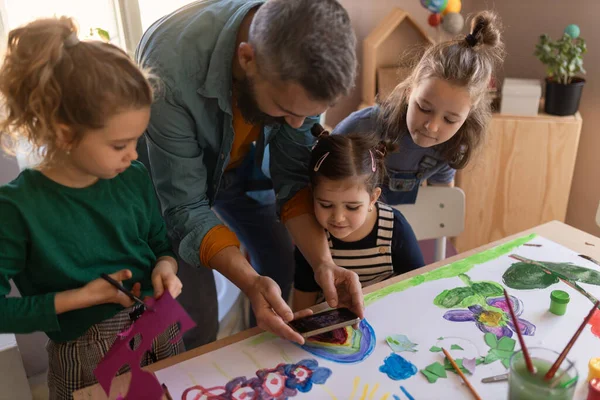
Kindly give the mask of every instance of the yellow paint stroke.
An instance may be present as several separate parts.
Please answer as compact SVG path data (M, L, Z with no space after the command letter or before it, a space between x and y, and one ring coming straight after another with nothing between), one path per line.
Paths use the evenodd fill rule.
M330 396L332 400L337 400L337 398L334 394L329 388L324 385L319 385L319 387L320 387Z
M216 370L224 377L229 381L233 380L232 379L216 362L214 362L212 363Z
M385 393L383 397L382 396L381 400L387 400L390 395L390 393Z
M355 377L353 384L353 388L351 393L350 400L353 400L357 390L360 383L360 377Z
M379 385L380 384L376 383L373 388L373 389L369 395L368 399L371 400L373 400L376 392L378 391Z
M279 346L278 346L280 350L280 353L284 361L289 364L293 364L293 363L292 359L288 356L283 347Z
M188 376L190 380L194 386L197 386L198 384L194 377L191 373L187 373Z
M242 351L255 365L259 370L263 369L263 368L254 357L250 353L246 351Z
M364 389L362 395L359 400L366 400L366 398L369 386L368 384L365 384Z

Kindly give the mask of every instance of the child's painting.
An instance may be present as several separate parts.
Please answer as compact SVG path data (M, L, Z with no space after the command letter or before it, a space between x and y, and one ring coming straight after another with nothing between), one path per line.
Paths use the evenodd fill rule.
M516 330L520 329L529 347L541 346L561 351L591 308L591 298L600 297L600 268L572 251L539 236L530 235L427 273L394 284L366 296L366 316L357 329L348 328L311 338L303 348L265 333L156 372L159 382L166 384L173 398L178 400L269 399L323 399L384 400L430 398L466 398L471 396L443 354L442 348L447 349L484 399L506 399L508 382L484 384L482 378L506 373L510 356L519 349ZM575 398L579 398L584 385L589 359L600 354L591 352L592 348L600 349L600 310L567 356L575 361L581 378ZM560 317L549 312L551 291L557 289L568 292L571 298L566 314ZM518 326L512 323L508 308L514 309ZM510 303L503 296L504 287L510 293Z

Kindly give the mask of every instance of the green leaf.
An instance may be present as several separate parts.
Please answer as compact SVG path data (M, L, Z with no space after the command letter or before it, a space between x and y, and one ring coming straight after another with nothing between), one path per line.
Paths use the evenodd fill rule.
M437 306L445 308L466 308L471 305L475 304L478 300L474 297L476 293L474 291L471 287L459 287L449 290L444 290L443 292L436 296L433 302Z
M454 344L451 345L451 350L464 350L461 346Z
M499 284L495 282L487 281L480 281L478 282L474 282L471 287L475 292L485 297L494 297L503 295L503 287Z
M423 369L419 371L428 379L429 383L435 383L439 378L438 376L426 370Z
M441 337L438 337L437 341L438 340L442 340L445 338Z
M491 351L486 355L486 356L484 360L484 364L489 364L500 359L496 353Z
M432 346L429 350L431 352L442 352L442 348L436 346Z
M111 41L110 40L110 37L109 32L101 28L95 28L96 32L101 39L107 42Z
M497 349L502 350L510 351L512 352L514 350L516 342L514 339L504 336L498 342Z
M518 262L511 265L504 273L502 277L504 284L510 288L519 290L540 289L546 288L556 283L559 281L557 277L546 273L538 266L522 262Z
M447 358L445 358L444 361L444 368L453 372L456 373L455 369ZM456 359L455 361L460 370L464 373L467 373L468 371L463 365L463 359Z
M476 359L476 365L480 365L480 364L484 363L485 357L480 357Z
M571 263L556 263L544 262L543 265L552 272L556 272L560 274L570 280L595 285L600 285L600 272L590 269L583 267L578 266Z
M510 350L503 350L497 349L493 349L489 351L492 352L497 355L498 358L500 359L509 358L513 355L514 351Z
M436 361L436 362L431 364L425 368L428 371L440 377L446 378L447 376L446 371L443 365Z
M484 335L484 340L487 345L492 348L496 348L498 343L498 340L495 334L489 332Z
M502 359L501 362L504 366L504 367L508 369L510 365L510 359L508 358L504 358L506 359Z

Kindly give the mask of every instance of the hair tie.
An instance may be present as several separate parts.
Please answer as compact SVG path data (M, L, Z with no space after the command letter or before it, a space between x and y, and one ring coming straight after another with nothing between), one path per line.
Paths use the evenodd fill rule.
M65 48L71 48L75 46L81 42L77 36L76 32L71 32L64 40L64 44Z
M472 34L468 34L465 38L466 41L470 47L474 47L478 42L477 38Z
M317 172L320 168L322 164L330 153L331 152L327 152L318 160L314 167L314 171Z

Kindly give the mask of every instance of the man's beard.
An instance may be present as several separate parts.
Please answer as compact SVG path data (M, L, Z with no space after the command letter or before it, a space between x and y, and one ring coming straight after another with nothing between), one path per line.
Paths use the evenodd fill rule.
M237 97L235 100L238 107L245 121L253 125L268 125L281 124L285 122L284 117L273 117L261 111L256 101L256 98L254 90L254 84L251 79L244 77L242 80L234 81Z

